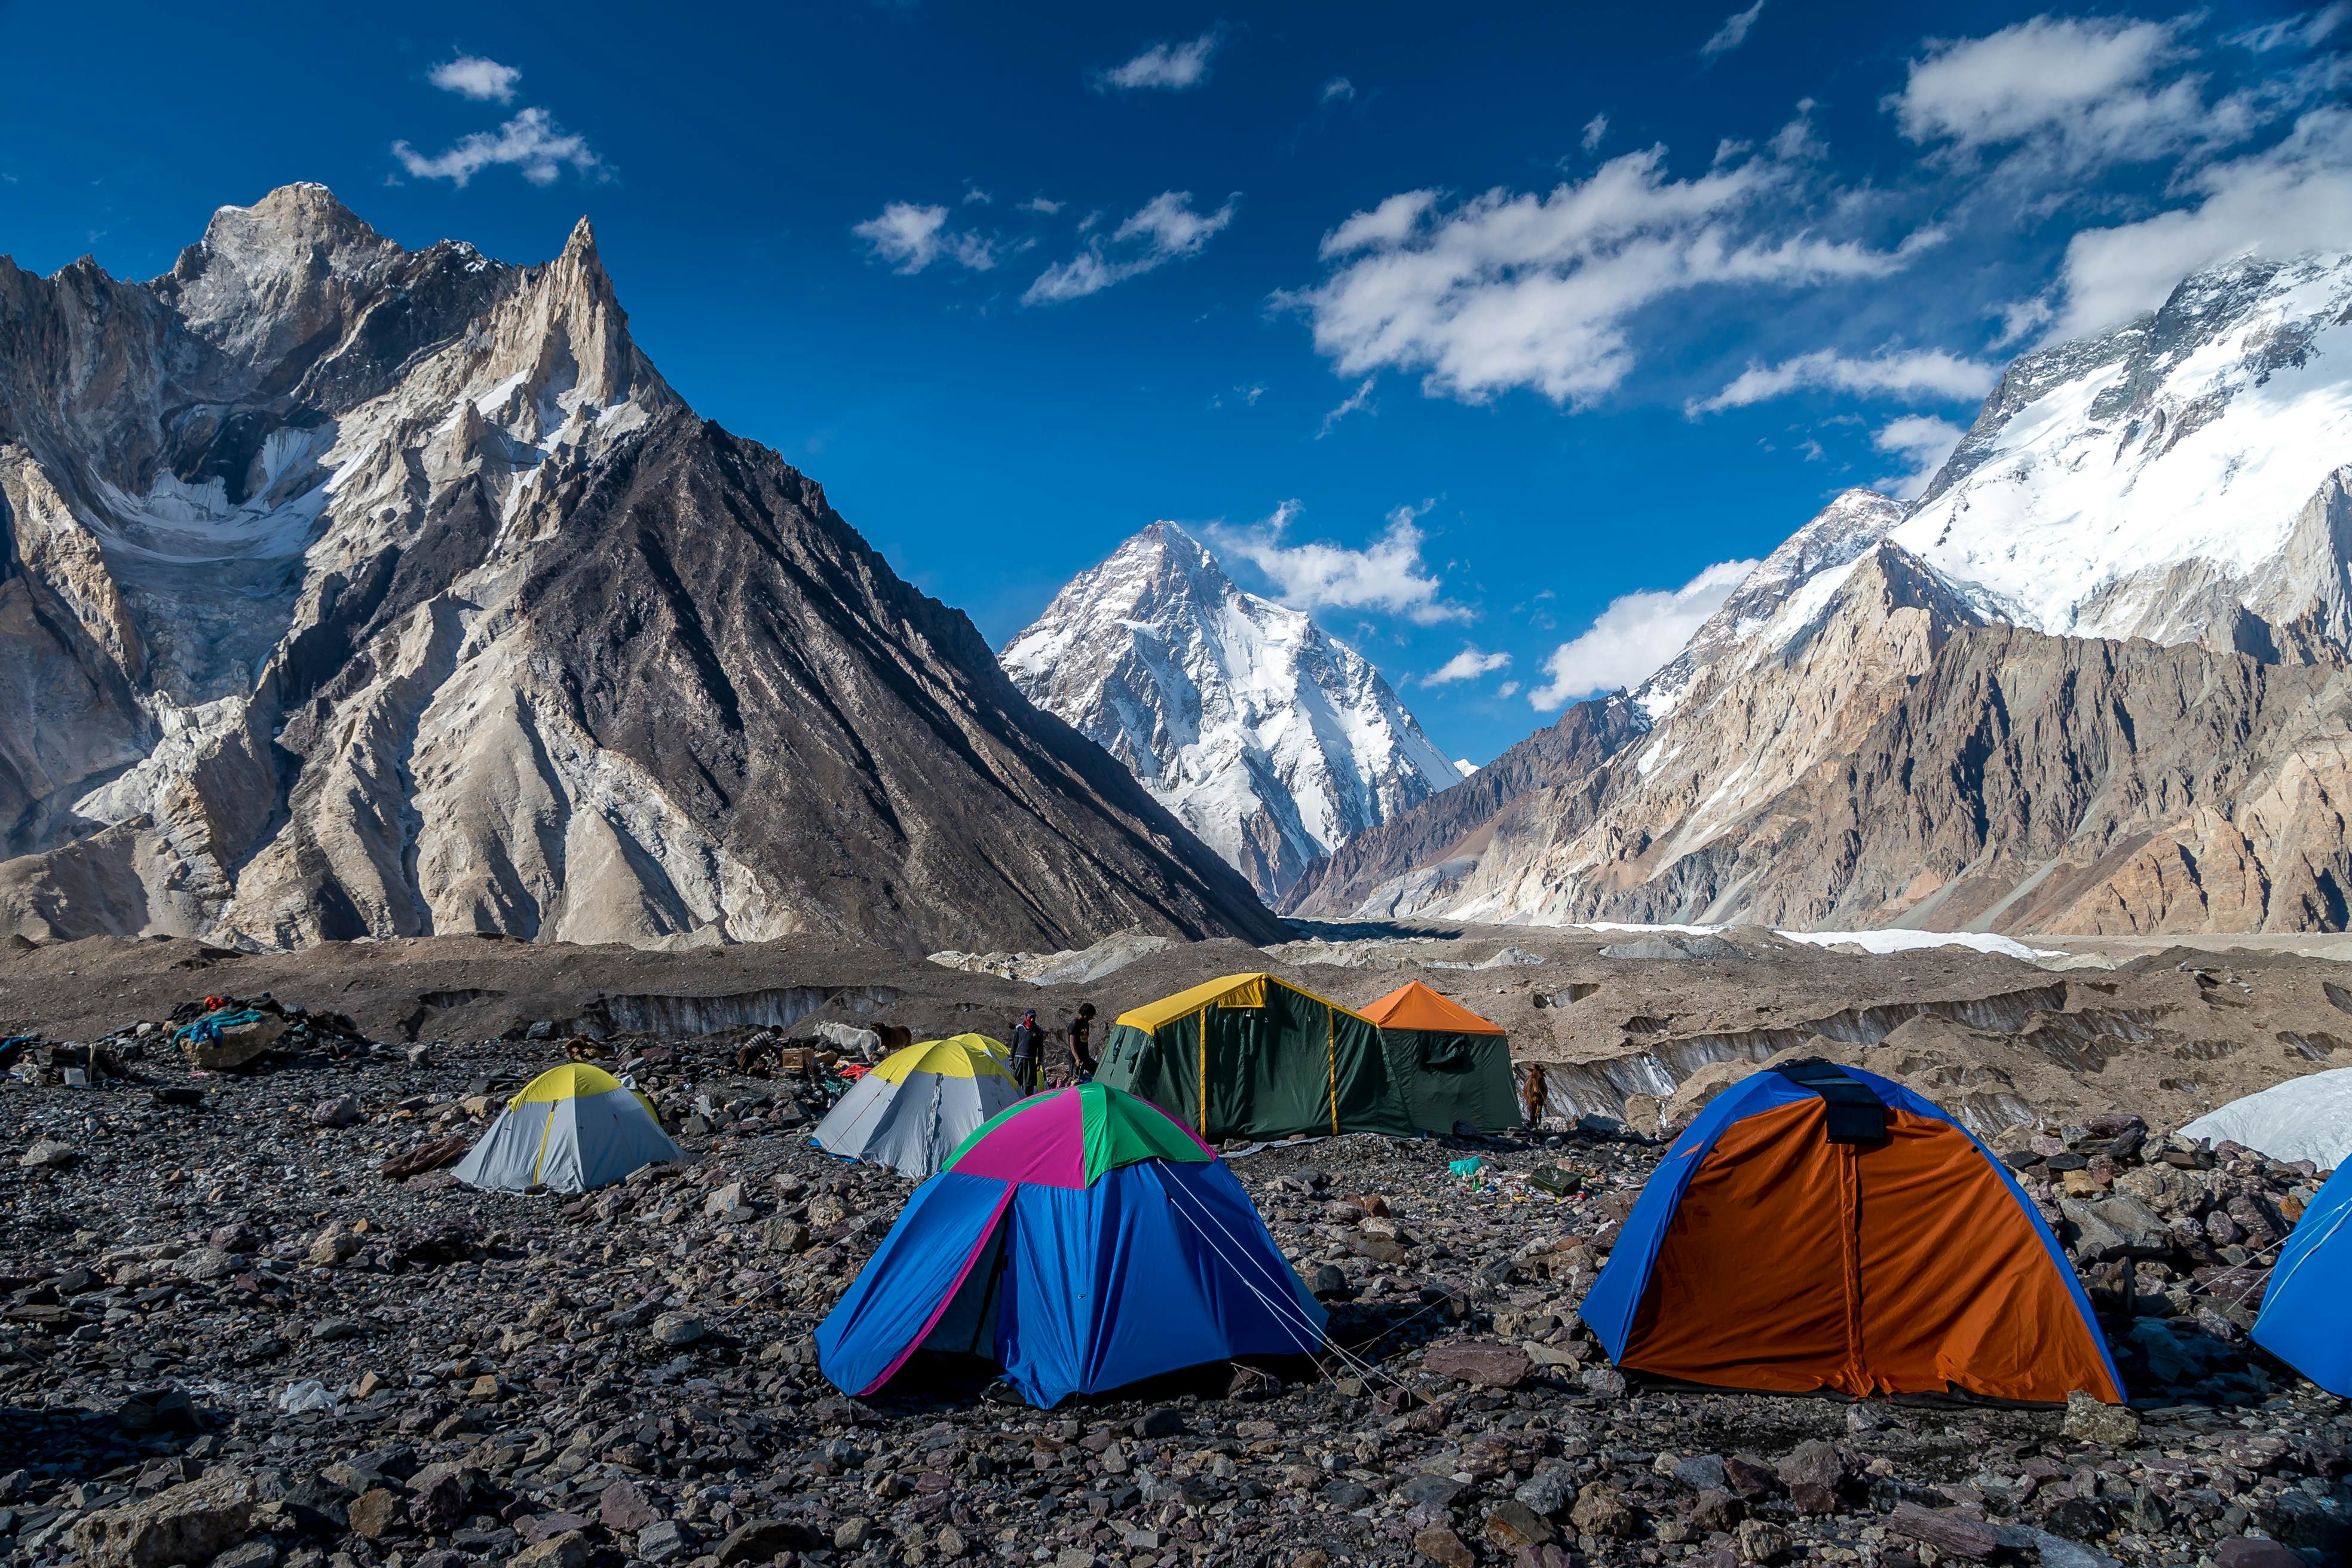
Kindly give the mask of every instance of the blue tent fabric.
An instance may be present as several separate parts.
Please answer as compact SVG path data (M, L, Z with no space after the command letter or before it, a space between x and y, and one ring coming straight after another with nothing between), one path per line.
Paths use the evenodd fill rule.
M1007 1183L948 1173L929 1179L914 1194L889 1234L815 1332L821 1366L835 1385L853 1394L866 1393L884 1381L935 1322L1012 1196Z
M2293 1228L2273 1269L2252 1339L2339 1398L2352 1396L2352 1333L2347 1333L2345 1304L2352 1292L2352 1181L2346 1173L2350 1165L2335 1172Z
M1736 1122L1813 1096L1813 1091L1774 1070L1759 1070L1717 1095L1678 1137L1640 1194L1602 1269L1579 1310L1614 1363L1621 1361L1651 1280L1652 1271L1686 1188L1719 1139ZM1895 1081L1850 1067L1844 1074L1874 1092L1886 1108L1944 1122L1965 1136L1991 1168L2030 1224L2090 1332L2120 1398L2125 1388L2096 1324L2095 1313L2059 1241L2009 1169L1960 1123L1934 1103Z
M920 1188L895 1228L817 1333L820 1367L835 1385L854 1395L871 1393L895 1373L944 1314L967 1269L1001 1224L1003 1232L993 1353L1006 1381L1034 1406L1050 1407L1074 1394L1097 1393L1183 1367L1247 1355L1313 1352L1321 1346L1328 1315L1297 1280L1238 1182L1223 1163L1149 1160L1107 1172L1087 1188L1068 1188L943 1173Z

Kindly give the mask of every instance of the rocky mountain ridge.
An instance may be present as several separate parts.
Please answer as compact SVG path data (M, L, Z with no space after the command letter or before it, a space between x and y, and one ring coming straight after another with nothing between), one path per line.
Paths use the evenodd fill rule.
M1585 704L1489 765L1515 787L1409 812L1305 876L1286 909L1319 918L1427 917L1512 921L1740 921L1829 930L1885 926L2092 932L2344 929L2352 872L2341 814L2352 525L2352 257L2239 260L2186 279L2162 310L2092 341L2036 352L2011 367L1963 444L1913 508L1851 490L1771 553L1668 665L1635 691Z
M1454 784L1459 775L1370 662L1306 614L1240 590L1207 548L1174 523L1154 522L1065 587L1038 619L1006 645L1001 662L1025 695L1104 747L1157 799L1272 900L1284 894L1309 861Z
M1189 936L1275 932L1249 889L1091 746L1015 692L966 618L906 586L826 503L821 489L766 450L698 418L636 349L584 219L553 262L510 268L453 241L412 252L376 234L320 186L293 186L218 215L167 276L139 285L80 262L45 280L0 262L0 626L12 678L0 685L0 925L37 938L160 931L247 945L477 931L559 941L710 942L841 931L909 948L1079 945L1129 926Z

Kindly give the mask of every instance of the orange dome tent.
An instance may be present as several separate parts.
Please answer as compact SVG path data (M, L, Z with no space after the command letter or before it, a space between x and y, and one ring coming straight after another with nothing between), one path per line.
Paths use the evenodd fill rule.
M2088 1300L2062 1247L2011 1175L1955 1118L1896 1082L1826 1061L1803 1059L1759 1071L1720 1094L1676 1141L1643 1189L1603 1268L1579 1310L1617 1365L1680 1383L1781 1393L1834 1390L1853 1396L1954 1393L2021 1403L2063 1404L2078 1390L2105 1403L2123 1403L2125 1394Z
M1416 980L1377 1000L1361 1011L1381 1027L1391 1075L1402 1088L1416 1128L1443 1136L1465 1129L1483 1134L1515 1130L1524 1125L1504 1028Z

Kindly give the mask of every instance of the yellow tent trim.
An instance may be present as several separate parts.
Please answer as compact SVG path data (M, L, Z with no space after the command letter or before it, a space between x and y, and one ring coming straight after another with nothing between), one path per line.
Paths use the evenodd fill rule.
M596 1096L622 1089L620 1081L600 1068L583 1063L569 1063L545 1072L531 1079L509 1104L509 1110L525 1104Z
M550 1108L545 1113L541 1137L535 1153L532 1171L532 1184L535 1187L541 1182L546 1148L551 1134L552 1123L556 1112L551 1102ZM553 1100L559 1097L550 1096L549 1100Z
M1268 973L1230 974L1125 1012L1115 1020L1116 1026L1131 1026L1150 1034L1171 1023L1212 1006L1239 1008L1265 1006L1267 985L1278 985L1325 1006L1362 1018L1362 1015Z
M1198 1068L1196 1077L1199 1100L1199 1116L1196 1128L1205 1141L1206 1131L1206 1016L1209 1005L1203 1004L1195 1024L1198 1047ZM1258 994L1258 1001L1255 1005L1263 1005L1263 991L1261 986Z
M1328 1077L1331 1119L1333 1135L1337 1136L1339 1131L1337 1103L1336 1071L1336 1007L1327 1006L1327 1067Z
M900 1085L913 1073L925 1072L942 1077L966 1079L983 1077L1011 1078L1003 1046L991 1037L967 1033L938 1040L917 1043L891 1054L872 1068L873 1076Z

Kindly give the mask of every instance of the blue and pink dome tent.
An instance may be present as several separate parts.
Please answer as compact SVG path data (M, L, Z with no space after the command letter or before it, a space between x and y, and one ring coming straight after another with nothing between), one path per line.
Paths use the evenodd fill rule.
M920 1350L974 1355L996 1363L1008 1384L1039 1408L1192 1365L1245 1356L1310 1353L1321 1349L1328 1315L1297 1279L1237 1179L1192 1131L1144 1100L1098 1083L1027 1098L981 1126L911 1198L894 1227L816 1333L821 1370L845 1394L868 1395L886 1386Z

